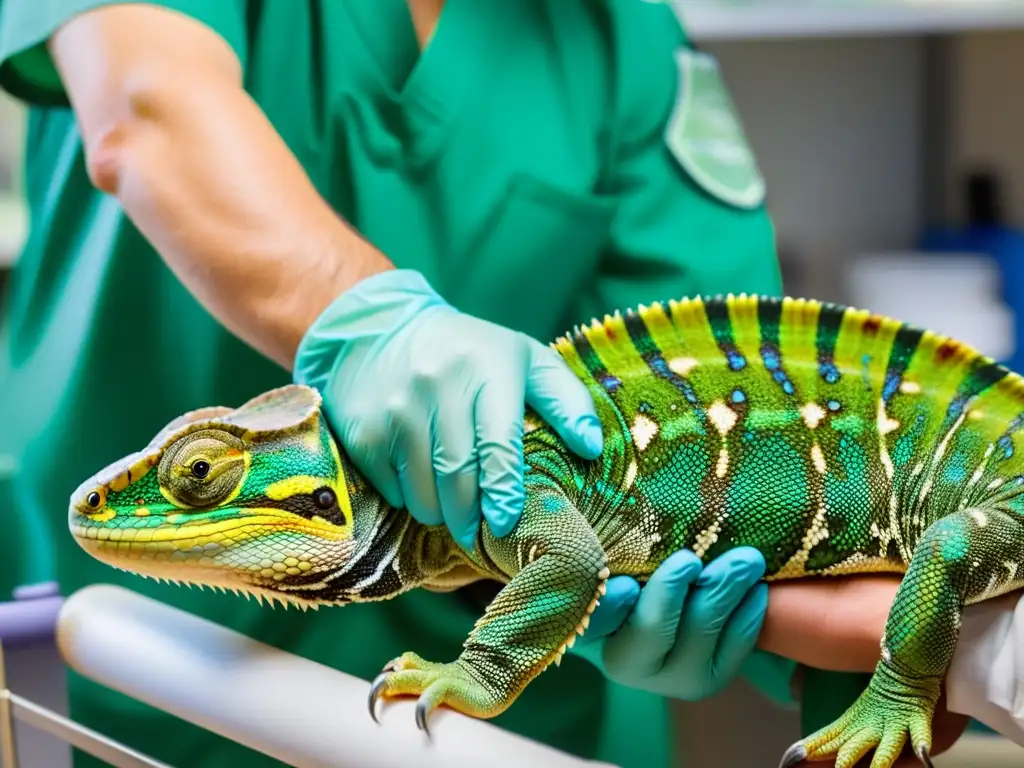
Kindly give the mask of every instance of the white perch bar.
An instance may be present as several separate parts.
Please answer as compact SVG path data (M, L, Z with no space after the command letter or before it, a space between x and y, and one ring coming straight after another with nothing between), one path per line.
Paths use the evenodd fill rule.
M241 634L120 587L97 584L80 590L67 599L58 618L57 643L69 667L94 681L299 768L454 768L484 764L514 768L533 765L549 768L612 768L606 764L584 760L444 708L432 715L430 737L417 730L414 721L414 699L380 703L378 726L367 710L368 682L253 640Z

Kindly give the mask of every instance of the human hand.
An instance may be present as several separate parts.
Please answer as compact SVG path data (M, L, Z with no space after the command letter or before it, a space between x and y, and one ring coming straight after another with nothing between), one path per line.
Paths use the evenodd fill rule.
M900 583L900 578L868 575L835 579L777 582L770 585L767 612L757 647L814 668L840 672L873 672L880 656L880 643L889 611ZM945 693L939 700L933 723L933 756L943 753L953 746L966 728L968 717L947 711ZM893 768L920 768L920 762L908 748ZM803 675L799 666L793 682L799 696ZM871 761L870 754L857 764L857 768L867 768ZM834 766L834 760L820 765Z
M525 335L462 313L445 302L418 272L395 269L366 278L337 298L306 332L295 358L294 379L321 390L327 417L356 467L393 507L406 507L413 517L426 525L446 524L461 547L470 549L478 532L481 513L499 538L513 529L524 504L522 441L524 402L556 430L571 449L584 458L595 459L602 451L602 431L589 391L550 348Z
M611 679L622 684L676 699L697 700L714 694L723 689L737 675L744 660L754 648L764 619L769 587L762 581L766 562L757 550L746 547L730 550L704 567L693 552L685 550L674 553L662 563L643 588L631 577L619 576L609 580L607 593L592 616L589 629L576 643L572 652L590 660Z

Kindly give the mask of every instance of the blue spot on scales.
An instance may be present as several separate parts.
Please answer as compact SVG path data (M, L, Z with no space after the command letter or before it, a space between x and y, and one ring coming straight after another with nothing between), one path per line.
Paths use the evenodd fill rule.
M731 395L731 399L733 403L742 403L746 401L746 396L744 392L739 389L734 389Z
M839 381L840 375L838 370L834 363L828 362L820 365L819 370L821 377L828 383L833 384Z
M883 388L883 401L888 402L896 392L901 380L899 376L892 372L889 372L886 377Z
M678 376L669 368L667 363L662 357L658 356L651 359L648 363L652 369L658 375L674 384L683 394L687 401L698 407L699 403L698 399L690 384L686 380ZM697 409L698 416L704 417L703 410Z
M1012 457L1014 453L1014 449L1012 441L1008 436L1003 436L997 441L997 445L1003 452L1004 458L1008 459Z
M963 482L967 476L966 471L963 466L956 465L946 467L945 476L945 480L951 484L958 484Z
M608 374L600 377L600 382L607 392L612 393L616 392L622 385L621 380L614 376Z
M951 422L955 421L961 417L968 403L968 398L962 394L954 396L948 408L946 417L947 421Z
M773 372L773 379L782 386L784 392L790 395L794 394L795 388L789 380L785 373L781 368L781 362L778 351L769 346L764 346L761 350L762 359L767 370Z

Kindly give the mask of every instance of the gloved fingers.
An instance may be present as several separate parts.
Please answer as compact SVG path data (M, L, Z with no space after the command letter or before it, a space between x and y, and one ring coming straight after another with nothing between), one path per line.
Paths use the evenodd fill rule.
M437 483L437 491L443 520L460 546L467 550L471 550L479 529L479 520L481 512L478 489L478 471L461 471L453 473L438 473L436 477ZM471 468L476 469L477 465L474 461Z
M475 398L474 407L476 446L480 470L479 481L481 512L496 537L506 536L514 528L522 513L525 500L523 445L523 386L521 381L504 373L504 380L498 378L483 385Z
M450 386L437 391L439 399L437 416L434 421L433 450L433 468L442 517L456 540L464 549L471 549L478 531L481 512L479 480L481 468L476 446L477 436L476 416L474 404L475 394L469 381L462 386Z
M578 455L587 459L595 459L600 455L603 445L603 433L592 398L586 387L553 350L531 339L529 343L529 370L527 376L525 401L543 419L552 426L570 449Z
M754 649L764 622L768 601L768 585L762 582L756 584L746 593L737 607L728 618L722 631L709 672L709 678L717 685L724 685L738 674L745 660Z
M762 578L766 568L763 556L753 547L740 547L724 553L705 567L692 591L679 625L679 641L666 660L666 666L692 675L694 670L706 670L715 656L722 631L728 619L743 601L747 594Z
M616 675L631 678L646 677L659 671L676 641L679 622L693 584L701 572L701 561L692 551L683 550L674 553L661 564L641 591L634 610L617 634L608 640L605 650L605 661L609 670Z
M432 428L430 422L434 419L425 408L419 416L400 417L393 420L393 434L392 457L406 507L413 518L425 525L439 525L444 522L440 506L433 462Z
M630 576L616 576L608 580L606 593L600 600L590 618L589 626L568 652L586 659L600 670L605 671L604 655L607 639L619 629L632 611L641 592L640 584Z
M387 435L386 429L375 429L374 425L364 423L340 429L347 454L359 472L373 488L377 490L388 504L395 508L405 508L405 501L398 475L392 462L393 442Z
M627 576L614 576L607 581L606 594L600 598L599 604L591 615L589 626L576 645L596 643L619 630L633 609L641 593L640 585L634 578Z
M358 470L372 487L377 490L387 503L392 507L399 509L407 507L398 474L386 456L383 460L372 459L368 460L350 452L350 457ZM426 524L437 524L441 521L439 514L437 523L433 523L428 520L422 521Z

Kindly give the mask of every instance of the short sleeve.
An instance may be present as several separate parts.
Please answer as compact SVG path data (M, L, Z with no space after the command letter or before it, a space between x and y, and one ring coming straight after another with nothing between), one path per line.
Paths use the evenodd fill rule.
M581 317L658 300L731 292L743 292L776 295L782 290L772 221L753 184L754 195L742 195L743 172L751 178L758 172L754 163L731 171L727 167L730 155L744 157L745 140L712 58L694 47L670 5L636 1L610 4L613 20L611 33L613 98L610 120L608 160L597 191L614 202L615 214L600 271L587 299L595 304L584 308ZM696 164L671 139L683 107L685 149L696 148ZM700 77L685 80L690 55ZM738 193L729 195L730 182Z
M125 0L0 0L0 86L13 96L32 105L45 106L68 106L68 99L55 66L48 51L47 42L54 32L77 15L103 7L125 2ZM243 62L246 42L246 0L141 0L150 4L181 13L206 25L226 40Z

